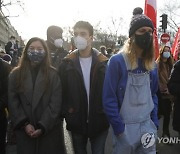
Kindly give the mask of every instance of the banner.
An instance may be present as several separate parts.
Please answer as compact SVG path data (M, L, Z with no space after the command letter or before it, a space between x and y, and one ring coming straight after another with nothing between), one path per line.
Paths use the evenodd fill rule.
M172 50L171 51L175 60L176 60L180 59L178 57L178 53L180 53L180 28L179 26L178 33L177 31L176 36L174 42L172 46Z
M144 14L148 16L152 21L154 26L154 32L153 36L154 40L155 52L155 57L156 59L159 55L159 47L157 33L157 13L156 0L145 0L145 5Z

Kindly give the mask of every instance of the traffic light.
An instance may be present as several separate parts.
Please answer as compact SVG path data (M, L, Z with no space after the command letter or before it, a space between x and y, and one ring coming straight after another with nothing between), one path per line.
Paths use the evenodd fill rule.
M167 29L167 14L163 14L159 17L162 17L162 20L159 22L162 22L162 26L161 24L160 28L161 26L164 31Z

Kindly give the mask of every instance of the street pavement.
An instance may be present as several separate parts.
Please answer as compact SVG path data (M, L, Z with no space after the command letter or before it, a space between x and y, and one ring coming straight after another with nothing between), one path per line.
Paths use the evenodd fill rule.
M180 142L172 144L170 144L158 143L159 141L157 140L157 148L158 154L180 154ZM74 154L72 146L71 137L70 132L66 131L65 127L65 123L64 122L65 138L65 143L67 151L67 154ZM111 154L112 152L112 144L111 133L109 132L106 143L105 150L105 154ZM16 151L16 145L7 145L7 153L5 154L17 154ZM172 118L171 120L170 127L170 131L171 137L178 137L178 133L172 130ZM161 137L162 135L162 122L163 118L161 118L159 122L160 122L160 124L158 132L158 136ZM91 151L89 141L87 146L88 152L88 154L91 154Z
M180 141L178 143L170 144L159 143L157 144L157 148L158 154L180 154ZM172 118L171 116L170 127L170 134L173 139L175 136L176 140L178 138L180 140L180 137L178 137L178 133L175 131L173 131L172 126ZM158 137L161 137L162 135L162 122L163 118L161 118L159 122L160 122L158 133Z

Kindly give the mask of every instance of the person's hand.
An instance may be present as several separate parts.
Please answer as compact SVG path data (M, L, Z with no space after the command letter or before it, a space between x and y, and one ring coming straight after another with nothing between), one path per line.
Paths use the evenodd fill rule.
M40 129L38 129L34 131L31 135L32 138L36 138L40 136L41 134L42 136L42 130Z
M166 95L169 94L169 93L168 89L165 89L162 93Z
M170 94L168 89L166 89L165 94L168 94L166 95Z
M124 134L122 133L117 135L119 136L117 137L120 137Z
M24 129L25 129L26 134L30 136L32 135L32 134L35 130L33 125L29 124L27 124Z

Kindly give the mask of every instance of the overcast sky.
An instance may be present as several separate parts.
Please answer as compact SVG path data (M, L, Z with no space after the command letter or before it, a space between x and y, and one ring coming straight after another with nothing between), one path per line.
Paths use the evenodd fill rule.
M13 16L15 15L19 15L19 17L13 17L9 18L12 24L18 32L22 37L24 39L28 39L32 37L37 36L46 39L46 31L48 26L53 25L57 25L62 27L66 27L68 26L72 27L76 21L81 20L85 20L90 22L94 26L100 22L100 27L103 29L107 29L108 26L113 30L111 19L113 16L113 19L118 21L121 16L123 18L123 22L118 32L119 33L127 35L129 24L133 9L138 6L142 7L144 9L145 0L87 0L30 0L21 0L24 4L24 11L17 5L7 6L9 12L4 9L5 14ZM161 8L166 0L157 0L157 9ZM8 3L10 0L4 0L4 3Z

